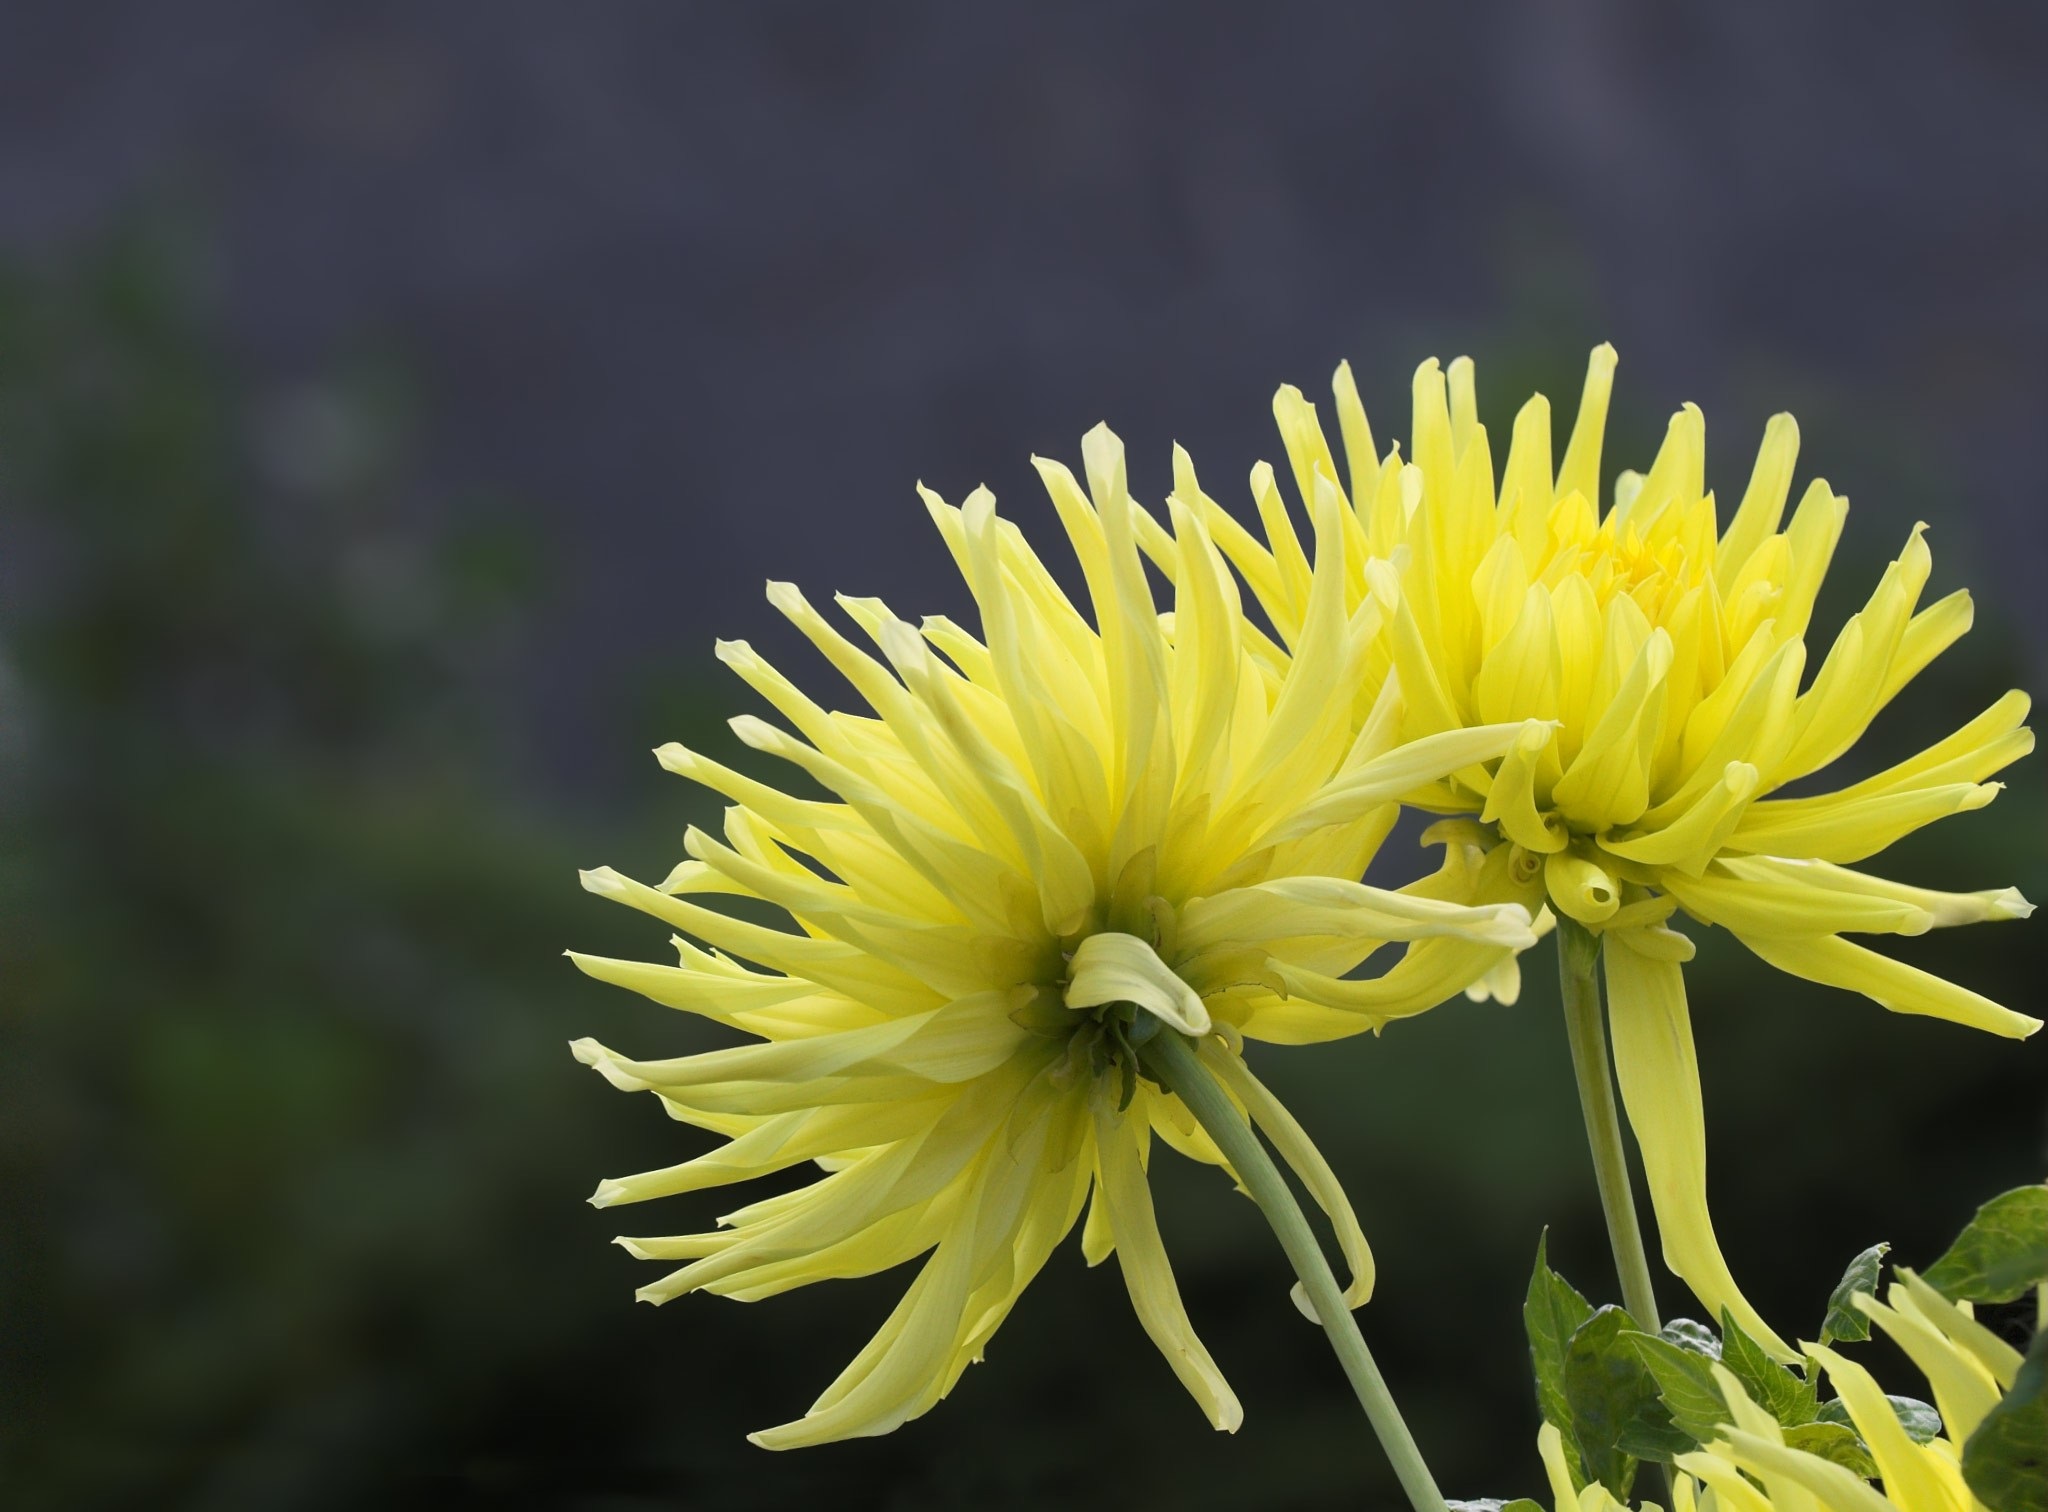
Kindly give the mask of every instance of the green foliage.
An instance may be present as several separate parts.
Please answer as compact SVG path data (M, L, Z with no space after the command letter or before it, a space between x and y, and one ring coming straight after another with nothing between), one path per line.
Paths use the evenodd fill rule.
M1965 1480L1978 1500L1993 1512L2048 1512L2048 1329L2037 1330L2010 1391L1976 1428L1962 1450L1962 1467Z
M1888 1243L1880 1242L1862 1252L1852 1260L1829 1299L1818 1342L1827 1345L1840 1341L1862 1341L1870 1338L1871 1326L1869 1319L1853 1302L1857 1295L1874 1295L1884 1257L1891 1247Z
M1764 1408L1783 1426L1790 1427L1815 1421L1818 1402L1814 1382L1774 1360L1724 1309L1722 1315L1722 1362L1741 1383L1751 1399Z
M1680 1317L1668 1320L1660 1331L1660 1338L1681 1348L1714 1360L1722 1358L1720 1341L1711 1328L1692 1319Z
M1524 1305L1523 1317L1530 1348L1538 1405L1544 1420L1558 1427L1565 1438L1565 1455L1577 1488L1586 1483L1586 1470L1572 1426L1572 1411L1566 1390L1566 1366L1571 1340L1579 1328L1594 1312L1587 1299L1547 1265L1547 1230L1541 1238Z
M1924 1281L1951 1300L1991 1303L2012 1301L2034 1286L2048 1283L2048 1185L2034 1185L2008 1191L1984 1204L1946 1252L1922 1274Z
M1712 1363L1719 1360L1750 1400L1779 1422L1787 1444L1874 1480L1877 1467L1841 1401L1819 1402L1816 1378L1777 1362L1724 1310L1720 1336L1693 1320L1676 1319L1657 1334L1643 1332L1620 1307L1595 1308L1548 1267L1541 1244L1525 1310L1544 1418L1559 1429L1571 1464L1619 1498L1626 1498L1640 1461L1667 1462L1710 1441L1733 1417ZM2048 1443L2048 1407L2040 1399L2040 1339L2019 1386L1972 1440L1981 1472L2001 1487L2029 1485ZM1885 1247L1880 1244L1855 1257L1829 1303L1830 1338L1841 1339L1854 1294L1874 1292ZM1905 1432L1923 1444L1943 1431L1935 1409L1913 1398L1893 1396L1887 1399ZM2048 1512L2024 1498L2012 1503L2012 1512Z
M1874 1479L1878 1472L1867 1446L1852 1427L1832 1422L1816 1421L1785 1429L1784 1440L1787 1447L1810 1453L1848 1469L1867 1479Z
M1888 1395L1887 1400L1897 1420L1910 1439L1917 1443L1927 1443L1941 1434L1943 1426L1937 1410L1925 1401L1901 1395ZM1839 1400L1831 1400L1820 1404L1816 1421L1847 1426L1854 1426L1846 1408Z
M1653 1378L1675 1426L1697 1443L1708 1441L1714 1428L1729 1421L1728 1407L1712 1374L1711 1357L1671 1342L1668 1338L1637 1332L1626 1337Z
M1628 1337L1638 1334L1632 1317L1619 1306L1601 1307L1573 1333L1565 1355L1564 1384L1571 1430L1587 1473L1618 1499L1626 1500L1633 1483L1638 1459L1665 1456L1691 1446L1683 1434L1672 1438L1672 1413L1659 1401L1657 1380L1644 1365Z
M1639 1353L1636 1341L1645 1338L1625 1309L1609 1305L1596 1310L1547 1264L1547 1235L1540 1245L1524 1308L1540 1411L1562 1436L1566 1462L1578 1487L1596 1481L1618 1498L1627 1498L1640 1459L1664 1459L1695 1446L1694 1437L1674 1427L1672 1410L1661 1400L1658 1381ZM1652 1338L1652 1342L1681 1353L1677 1346Z

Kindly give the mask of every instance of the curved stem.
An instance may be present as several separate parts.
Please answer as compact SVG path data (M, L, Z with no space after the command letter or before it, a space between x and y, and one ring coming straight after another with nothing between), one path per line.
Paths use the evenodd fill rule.
M1163 1030L1145 1044L1142 1055L1150 1072L1183 1102L1230 1163L1275 1231L1415 1512L1446 1512L1442 1497L1370 1353L1325 1256L1300 1207L1269 1153L1209 1070L1201 1065L1191 1042L1177 1033Z
M1582 1113L1624 1304L1640 1328L1653 1333L1661 1328L1648 1261L1629 1176L1607 1046L1607 1033L1597 972L1601 949L1599 940L1570 918L1560 918L1557 935L1560 987Z

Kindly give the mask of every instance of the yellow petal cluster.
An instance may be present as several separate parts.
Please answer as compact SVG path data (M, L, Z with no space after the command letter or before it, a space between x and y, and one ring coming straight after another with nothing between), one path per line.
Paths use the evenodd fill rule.
M1907 833L1947 815L1984 806L2000 788L1986 779L2032 749L2025 694L2012 691L1960 730L1906 760L1836 790L1773 796L1845 755L1895 694L1970 628L1971 598L1963 590L1923 603L1932 564L1921 525L1816 665L1806 646L1816 598L1844 525L1848 501L1815 479L1789 511L1799 433L1789 414L1769 422L1750 480L1726 521L1706 485L1704 419L1691 404L1675 415L1647 473L1620 472L1603 513L1600 458L1616 354L1605 345L1593 351L1577 417L1562 459L1553 460L1550 405L1538 394L1521 409L1500 468L1477 412L1472 362L1425 363L1414 376L1411 456L1378 451L1347 365L1333 383L1342 472L1312 405L1290 386L1273 403L1298 498L1316 508L1334 497L1347 548L1346 608L1376 607L1386 626L1358 669L1358 706L1400 709L1400 739L1520 724L1526 732L1502 755L1415 787L1408 801L1467 821L1467 841L1518 876L1539 877L1550 906L1603 937L1619 1081L1647 1166L1667 1264L1713 1309L1729 1305L1746 1328L1790 1355L1735 1289L1707 1218L1703 1119L1681 968L1693 945L1667 924L1675 912L1728 929L1762 959L1793 975L1858 992L1897 1012L1934 1015L2002 1035L2024 1037L2040 1022L1849 939L2025 916L2032 907L2012 888L1954 895L1912 887L1852 869ZM1308 633L1312 575L1274 469L1261 463L1250 476L1264 541L1236 524L1202 489L1185 454L1178 458L1175 505L1205 522L1262 607L1285 652L1299 655Z
M1863 1366L1819 1345L1804 1345L1805 1355L1825 1373L1878 1470L1879 1486L1818 1455L1786 1444L1784 1432L1770 1413L1750 1400L1734 1375L1718 1364L1712 1368L1731 1418L1714 1441L1675 1460L1674 1512L1986 1512L1959 1470L1961 1446L2013 1382L2023 1362L2018 1352L1972 1318L1968 1305L1951 1302L1908 1271L1901 1271L1883 1303L1863 1294L1855 1302L1906 1354L1929 1383L1945 1431L1926 1443L1915 1443L1901 1426L1881 1386ZM1596 1483L1574 1493L1559 1431L1546 1424L1537 1441L1551 1484L1556 1512L1627 1512L1625 1506Z
M864 648L784 583L768 596L846 680L857 710L831 711L739 641L717 653L782 719L733 719L744 744L793 764L824 797L801 797L674 744L658 759L730 800L719 836L692 828L682 864L655 888L600 869L585 885L675 928L676 965L574 956L585 973L738 1030L754 1042L673 1059L633 1060L586 1039L574 1051L618 1087L655 1093L672 1116L722 1137L708 1154L599 1186L598 1206L685 1193L815 1163L816 1180L728 1213L711 1232L620 1240L636 1256L680 1264L639 1294L655 1303L698 1289L746 1300L929 1257L880 1332L802 1418L754 1436L774 1448L887 1432L943 1398L1083 1211L1089 1263L1116 1252L1141 1323L1217 1428L1235 1428L1241 1409L1184 1313L1153 1213L1146 1171L1155 1137L1196 1160L1223 1161L1182 1104L1141 1075L1133 1048L1151 1033L1183 1033L1330 1216L1351 1269L1353 1306L1371 1290L1371 1256L1335 1178L1296 1123L1243 1064L1242 1041L1332 1038L1425 1009L1458 990L1511 997L1541 889L1454 834L1439 872L1398 893L1360 883L1404 793L1500 755L1527 735L1521 721L1454 729L1404 744L1395 703L1352 705L1381 639L1384 607L1350 592L1361 563L1334 494L1316 500L1316 547L1289 656L1249 626L1227 565L1198 511L1173 503L1170 530L1131 502L1120 443L1102 428L1085 440L1086 487L1056 462L1038 465L1078 559L1093 617L1085 616L984 490L958 508L924 497L980 611L981 635L941 617L908 624L875 599L837 600ZM1162 613L1140 558L1140 534L1173 583ZM1349 975L1386 945L1405 946L1377 977ZM780 909L789 927L766 926L750 903Z

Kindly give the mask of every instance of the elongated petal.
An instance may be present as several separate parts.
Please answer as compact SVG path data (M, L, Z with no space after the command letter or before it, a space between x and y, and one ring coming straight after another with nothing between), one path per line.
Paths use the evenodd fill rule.
M1992 1377L1994 1385L2002 1391L2011 1389L2024 1360L2020 1352L1924 1282L1914 1271L1901 1267L1895 1270L1896 1281L1887 1298L1892 1306L1905 1315L1917 1315L1970 1356Z
M1824 1369L1877 1466L1889 1501L1903 1507L1940 1507L1948 1500L1947 1489L1929 1459L1902 1429L1883 1390L1863 1367L1820 1345L1806 1344L1806 1353ZM1968 1429L1948 1424L1959 1440L1967 1435Z
M1921 970L1834 937L1784 937L1738 934L1743 944L1767 962L1795 976L1859 993L1896 1012L1935 1016L2009 1038L2025 1038L2040 1028L2043 1021L2008 1009L1980 995Z
M1465 768L1502 756L1532 728L1539 743L1547 743L1552 723L1532 720L1519 723L1477 726L1420 738L1336 776L1267 836L1269 842L1297 838L1323 826L1347 822L1378 805L1400 800L1422 786Z
M1667 890L1692 916L1742 934L1808 936L1846 932L1920 934L1933 925L1932 913L1907 901L1802 884L1789 874L1741 875L1718 865L1696 879L1673 874L1662 879Z
M1887 1306L1866 1295L1855 1298L1855 1305L1906 1353L1928 1381L1946 1429L1957 1443L1965 1441L2001 1396L1990 1372L1923 1318L1900 1307Z
M1811 807L1791 814L1777 809L1771 799L1752 805L1726 842L1729 850L1849 864L1868 858L1916 830L1945 817L1986 807L2002 788L2000 784L1955 783L1841 802L1831 807Z
M2014 888L1991 889L1968 893L1943 892L1894 882L1825 862L1773 857L1730 857L1720 864L1734 877L1793 884L1815 890L1886 900L1925 913L1930 928L1940 928L1982 922L2024 919L2032 915L2035 906Z
M1726 1307L1759 1342L1786 1360L1797 1357L1744 1298L1731 1275L1714 1236L1707 1205L1705 1128L1699 1081L1681 969L1676 963L1654 959L1635 950L1624 935L1606 938L1603 949L1616 1074L1630 1122L1640 1148L1667 1267L1685 1281L1712 1313Z
M1525 949L1535 943L1526 907L1519 903L1465 904L1405 891L1392 891L1333 877L1293 877L1233 890L1190 903L1181 913L1179 947L1193 953L1227 942L1242 944L1319 936L1340 936L1376 941L1455 937L1511 949Z
M1340 1182L1310 1138L1282 1103L1254 1077L1241 1058L1210 1039L1199 1046L1199 1055L1244 1105L1252 1120L1272 1143L1331 1222L1339 1249L1353 1274L1343 1296L1348 1306L1356 1309L1370 1299L1377 1269L1361 1228ZM1290 1293L1297 1309L1312 1321L1320 1321L1299 1282Z
M1134 1308L1146 1332L1216 1429L1233 1433L1242 1424L1243 1410L1212 1358L1195 1335L1180 1298L1157 1227L1150 1191L1136 1145L1120 1116L1105 1101L1096 1102L1096 1139L1100 1165L1101 1199Z
M1818 1505L1834 1512L1899 1512L1898 1505L1876 1491L1852 1471L1810 1453L1797 1450L1752 1431L1728 1429L1724 1438L1737 1464L1761 1476L1770 1490L1784 1494L1780 1489L1786 1482L1818 1499ZM1686 1468L1691 1469L1694 1457L1686 1456ZM1715 1481L1717 1494L1721 1494L1721 1482ZM1768 1508L1774 1502L1762 1502Z

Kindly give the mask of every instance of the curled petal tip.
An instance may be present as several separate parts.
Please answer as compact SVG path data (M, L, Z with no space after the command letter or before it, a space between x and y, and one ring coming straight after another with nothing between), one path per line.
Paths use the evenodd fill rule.
M611 896L623 892L623 878L610 866L578 871L579 879L585 890L598 895Z
M2028 918L2035 910L2035 906L2021 894L2017 888L2006 888L1997 893L1991 903L1989 918L2002 920Z

